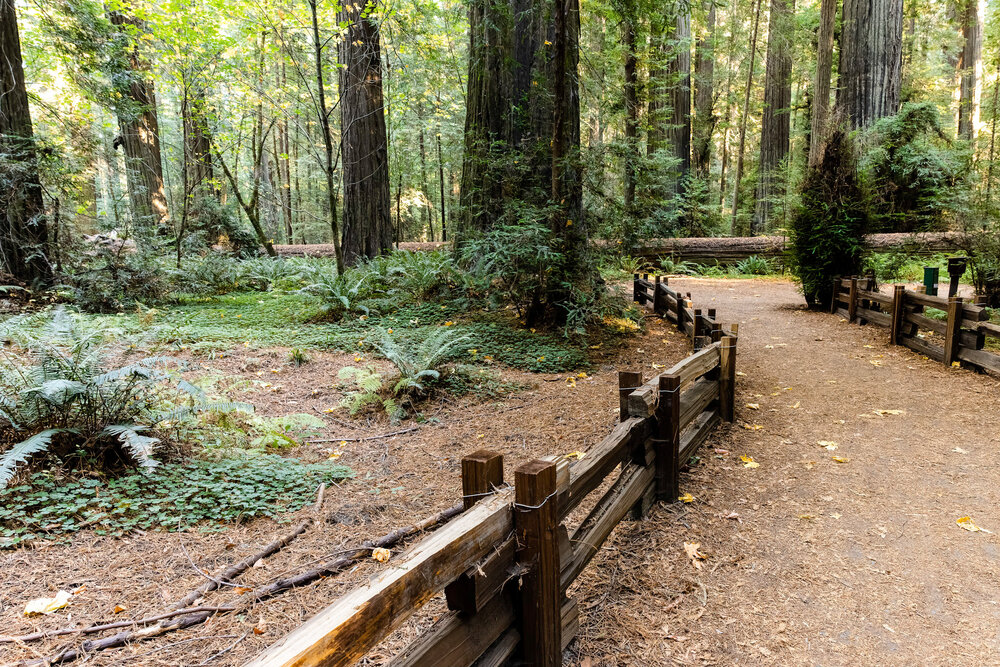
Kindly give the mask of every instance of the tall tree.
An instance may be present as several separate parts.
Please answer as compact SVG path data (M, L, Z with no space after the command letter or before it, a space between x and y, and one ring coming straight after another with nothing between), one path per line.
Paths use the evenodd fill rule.
M713 0L706 0L708 4L705 25L699 35L695 45L694 101L695 111L692 132L692 155L696 176L700 179L708 179L711 154L712 137L717 120L713 110L714 98L714 63L716 16L716 8Z
M115 142L115 148L122 146L124 153L133 215L141 226L160 228L167 223L169 216L164 183L160 144L160 134L154 84L150 76L150 64L140 52L140 43L147 30L144 22L124 10L128 7L108 11L108 19L118 30L121 40L127 43L127 64L118 81L119 102L116 107L120 133Z
M791 75L792 64L791 57L794 22L794 0L771 0L766 61L764 101L755 211L750 230L751 235L757 235L767 230L774 197L781 194L783 180L780 170L788 154L790 137Z
M810 138L808 165L815 168L823 157L823 147L830 130L830 101L835 21L837 12L838 0L821 0L820 21L818 32L818 44L815 82L812 98Z
M624 70L625 139L626 145L626 156L624 162L624 205L628 215L634 214L636 187L636 171L639 167L638 120L639 103L638 94L638 65L636 24L638 19L635 0L623 0L621 4L622 34L625 51Z
M745 153L745 144L747 124L752 88L756 55L762 0L757 0L754 12L753 25L750 47L750 58L740 127L736 166L734 178L733 202L731 216L730 232L734 235L737 233L738 207L740 191L740 182L742 177Z
M669 109L670 117L666 127L666 138L670 147L671 154L676 161L675 177L672 181L673 194L684 195L691 168L691 29L690 10L685 3L678 7L675 20L674 37L670 58L667 62L667 76L669 83Z
M469 5L469 59L467 83L465 132L460 195L462 230L453 236L459 243L462 235L485 230L504 215L504 180L507 175L504 157L511 151L514 134L512 71L513 57L513 11L510 0L470 0Z
M960 95L957 128L958 137L970 141L974 138L979 117L981 68L981 61L983 26L980 0L964 0L961 15L961 22L963 45L958 64L960 80Z
M327 207L335 251L335 256L338 272L344 273L345 260L337 212L337 187L336 179L337 159L340 155L334 148L330 119L333 109L328 109L326 102L323 49L325 42L320 40L317 0L308 0L311 18L316 85L316 93L314 99L314 105L323 139L324 152L322 164L327 188ZM386 196L388 196L388 183L386 183Z
M837 96L838 113L853 129L869 127L878 119L896 114L900 106L902 49L903 0L844 0L839 67L839 84Z
M51 268L46 256L47 233L32 125L22 63L21 48L14 0L0 0L0 114L0 270L26 283L49 283L51 279Z
M391 250L393 235L390 208L387 138L383 97L380 37L374 0L364 5L345 5L341 13L341 21L347 23L347 30L340 44L340 108L342 143L344 194L343 217L343 245L344 261L351 265L361 258L377 256Z

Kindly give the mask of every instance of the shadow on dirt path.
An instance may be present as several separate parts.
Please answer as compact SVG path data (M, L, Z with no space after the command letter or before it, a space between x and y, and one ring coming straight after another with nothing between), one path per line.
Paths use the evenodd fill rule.
M575 664L606 665L732 664L819 665L1000 665L1000 468L1000 384L997 379L943 366L903 348L887 346L885 329L852 325L831 314L805 311L793 285L786 281L670 280L703 307L716 307L721 322L740 321L736 425L724 430L699 452L701 461L682 477L681 493L692 493L694 502L655 509L651 520L622 526L579 593L584 616ZM695 566L684 550L685 542L698 544L706 558ZM966 516L991 533L964 531L955 521ZM745 467L740 455L751 456L760 467Z

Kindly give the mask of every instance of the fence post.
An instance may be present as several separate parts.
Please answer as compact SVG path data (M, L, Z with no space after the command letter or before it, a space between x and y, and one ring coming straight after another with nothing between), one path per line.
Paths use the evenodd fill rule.
M633 276L633 301L637 303L642 303L640 300L639 279L640 277L638 273L634 273Z
M643 384L643 377L641 373L629 371L619 371L619 400L620 410L619 421L623 422L629 418L628 401L629 395L635 391L635 389Z
M683 297L679 291L676 293L675 306L676 325L682 332L684 331L683 322Z
M503 455L487 450L479 450L462 458L461 464L462 470L463 503L464 509L468 510L486 494L503 485Z
M702 323L701 319L702 315L702 310L700 309L693 309L693 323L692 340L693 344L698 337L702 335Z
M660 314L661 307L660 304L661 300L660 283L660 276L656 275L655 278L653 297L653 310L655 314Z
M893 289L893 295L891 319L890 330L890 344L899 346L900 342L905 302L905 285L900 285L896 284Z
M721 339L720 356L719 390L720 400L719 406L721 418L730 423L734 421L734 417L736 365L736 349L738 338L734 336L726 336Z
M835 314L836 310L839 293L840 293L841 281L840 277L833 278L833 290L832 292L830 310L831 314Z
M503 458L502 454L483 449L476 451L462 458L462 483L463 505L466 511L488 494L503 484ZM445 591L448 609L475 613L475 602L474 583L464 575L446 586Z
M558 523L556 491L557 487L556 466L554 462L534 460L515 469L515 518L518 546L517 561L530 569L522 576L519 623L524 662L537 667L562 667L560 565L557 527Z
M848 321L852 323L856 321L857 302L858 280L855 276L850 279L850 285L848 309Z
M656 413L657 424L654 442L656 474L657 496L659 500L674 502L679 495L680 393L680 376L675 374L659 376L658 388L659 392Z
M947 318L944 351L944 363L949 366L955 361L959 348L961 338L960 333L962 317L962 305L963 301L962 297L951 297L948 302L947 309Z

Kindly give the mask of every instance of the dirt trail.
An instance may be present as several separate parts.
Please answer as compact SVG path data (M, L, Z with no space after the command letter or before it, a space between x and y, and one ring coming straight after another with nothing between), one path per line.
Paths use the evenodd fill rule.
M740 321L737 422L700 452L703 461L682 478L682 491L695 495L695 502L655 510L652 520L622 529L595 569L597 581L588 584L580 605L587 610L577 651L583 665L754 664L797 665L1000 665L1000 486L1000 384L995 379L945 367L903 348L887 346L885 329L855 326L828 314L804 311L794 286L786 282L670 280L705 308L713 300L721 321ZM684 553L683 542L699 543L707 558L697 570ZM995 534L962 530L955 520L966 516ZM760 467L745 468L740 455L752 456ZM835 452L819 446L819 441L837 442ZM714 454L713 446L732 453Z

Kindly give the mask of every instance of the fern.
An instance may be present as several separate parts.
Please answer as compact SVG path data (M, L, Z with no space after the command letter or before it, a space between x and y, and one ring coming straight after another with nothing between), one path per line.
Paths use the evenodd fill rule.
M52 441L55 435L65 431L65 429L46 429L14 445L11 449L0 456L0 488L5 487L14 476L18 465L26 462L33 456L46 450Z
M177 361L167 357L149 357L121 367L108 367L111 350L107 342L118 334L114 330L82 327L62 308L45 314L13 319L20 325L12 329L10 321L0 324L0 338L12 341L17 355L0 348L0 434L14 433L15 437L0 437L0 446L8 446L0 455L0 489L10 482L19 466L46 452L56 457L69 453L84 462L113 460L103 454L116 449L143 468L155 467L154 452L162 438L142 433L166 421L178 422L194 414L207 411L253 410L245 403L208 403L203 391L181 379L175 383L166 366ZM164 403L172 403L179 392L189 398L190 404L164 410Z

